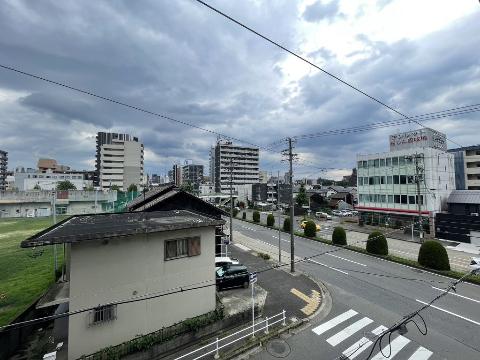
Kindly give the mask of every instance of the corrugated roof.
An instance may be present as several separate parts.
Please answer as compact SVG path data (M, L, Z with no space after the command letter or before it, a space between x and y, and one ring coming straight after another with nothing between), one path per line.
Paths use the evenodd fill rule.
M56 244L115 238L145 233L154 233L184 229L223 225L225 221L220 219L216 219L201 215L190 211L182 210L176 210L172 211L136 212L81 215L73 216L39 233L32 236L21 243L22 248Z
M146 192L141 194L136 198L127 204L127 209L132 209L143 202L147 201L151 198L156 196L156 195L161 193L172 189L176 186L172 184L167 184L161 186L155 187Z
M471 204L480 204L480 190L453 190L449 197L447 201L449 203Z

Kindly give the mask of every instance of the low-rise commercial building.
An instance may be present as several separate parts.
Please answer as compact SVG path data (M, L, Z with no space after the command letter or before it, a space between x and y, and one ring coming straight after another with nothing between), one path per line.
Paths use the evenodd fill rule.
M52 172L52 170L40 171L32 171L28 169L26 171L21 167L16 170L21 170L14 173L15 185L16 190L20 191L41 190L55 190L60 182L68 181L74 185L77 190L85 190L93 185L93 181L86 179L84 172Z
M453 155L446 152L446 136L431 129L419 130L390 136L390 152L362 155L357 155L358 183L358 208L362 220L366 223L406 226L418 221L419 212L421 213L423 226L427 232L432 225L435 213L446 210L446 202L449 195L455 188L455 179Z
M57 244L67 244L67 278L69 285L69 296L63 301L68 301L70 313L68 324L68 359L76 359L96 352L104 348L124 342L199 315L215 310L216 306L215 287L215 259L214 246L216 226L222 225L224 221L186 211L179 210L166 212L139 212L77 216L61 222L22 242L21 246L25 248ZM183 289L180 293L167 294L173 289ZM151 294L166 294L157 297ZM89 310L74 313L82 309ZM136 299L141 301L127 301Z

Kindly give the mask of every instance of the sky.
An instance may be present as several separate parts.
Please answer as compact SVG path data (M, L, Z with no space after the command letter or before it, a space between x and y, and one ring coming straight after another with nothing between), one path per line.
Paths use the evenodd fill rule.
M0 64L8 66L136 106L263 147L274 145L272 151L260 151L261 169L275 174L288 169L279 152L286 147L285 137L399 119L398 115L236 25L193 0L163 1L6 1L0 2ZM409 116L480 103L480 31L480 3L472 0L444 1L429 0L325 1L258 0L228 1L213 0L207 2L403 113ZM128 132L145 144L145 168L147 173L165 174L174 163L190 162L208 165L209 150L216 140L215 135L81 94L0 68L0 149L9 151L9 167L35 167L39 157L50 157L75 169L93 169L96 131ZM295 166L295 177L323 177L339 179L354 167L356 154L388 151L388 134L420 128L416 123L359 133L299 140L294 144L300 160ZM454 142L450 146L479 144L480 112L452 117L426 121L425 125L446 133Z

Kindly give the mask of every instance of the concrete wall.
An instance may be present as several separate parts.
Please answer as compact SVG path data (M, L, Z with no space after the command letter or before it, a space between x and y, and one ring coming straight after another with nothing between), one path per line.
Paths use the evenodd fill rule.
M154 234L144 234L111 240L106 245L99 241L95 241L72 244L71 250L70 287L70 311L95 306L117 300L161 292L207 280L215 283L214 264L214 227L207 228L183 230ZM202 314L215 309L215 286L133 303L117 305L117 319L103 324L90 325L90 313L83 313L71 316L69 324L69 359L75 359L84 354L89 354L111 345L115 345L141 334L146 334L188 318ZM174 239L188 236L201 236L201 255L164 261L164 239Z

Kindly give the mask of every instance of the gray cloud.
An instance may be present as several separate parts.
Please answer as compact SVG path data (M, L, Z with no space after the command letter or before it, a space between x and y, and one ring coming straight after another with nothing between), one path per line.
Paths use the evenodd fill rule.
M16 2L0 3L0 63L10 65L185 121L264 146L283 137L394 119L396 116L321 73L315 72L301 79L294 89L285 87L283 74L279 64L286 54L192 2L90 2L80 5L73 1ZM0 102L1 148L10 152L10 168L20 165L34 166L39 156L49 156L78 169L87 168L94 155L95 131L121 131L137 135L156 159L146 162L147 172L160 172L171 167L172 162L190 159L207 165L209 146L215 142L215 136L12 73L0 69L0 94L13 91L15 100ZM408 114L424 113L478 102L480 78L475 50L480 48L480 35L477 30L477 15L462 19L448 28L417 40L402 40L392 44L375 41L362 34L357 38L363 42L362 59L349 66L340 64L331 50L322 47L311 51L309 56L332 72L348 80ZM211 3L294 49L298 47L295 28L302 17L294 1ZM349 168L353 166L356 152L382 151L388 148L387 137L393 128L371 132L298 141L297 150L318 162L319 166ZM466 145L479 141L469 129L478 127L478 115L466 115L451 120L433 121L427 124L448 131L448 135ZM338 1L323 5L317 1L309 11L311 21L319 21L328 11L318 12L318 6L330 6L333 18L338 12ZM274 161L275 155L263 153L263 167L268 170L285 170L285 164Z
M323 21L321 20L327 19L331 20L336 17L344 17L345 15L339 12L339 0L333 0L329 2L325 3L321 0L319 0L309 6L308 5L303 14L303 17L306 21L313 22Z

